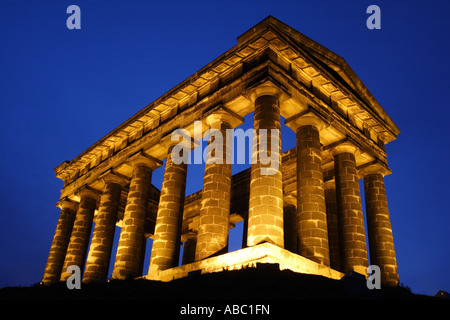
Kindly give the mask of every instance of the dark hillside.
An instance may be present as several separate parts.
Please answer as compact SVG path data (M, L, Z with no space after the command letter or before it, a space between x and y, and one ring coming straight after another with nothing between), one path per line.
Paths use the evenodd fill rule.
M191 274L189 277L168 282L151 281L142 279L136 280L114 280L106 282L82 284L80 290L68 290L65 283L60 283L52 286L12 287L0 289L0 299L110 299L127 300L131 299L160 300L248 300L283 300L316 299L349 300L347 299L380 300L405 299L411 300L426 299L438 299L433 297L413 294L407 288L399 287L391 287L369 290L366 286L365 279L356 274L350 274L339 280L333 280L320 276L301 274L286 270L280 271L277 265L259 265L259 268L252 268L208 274Z

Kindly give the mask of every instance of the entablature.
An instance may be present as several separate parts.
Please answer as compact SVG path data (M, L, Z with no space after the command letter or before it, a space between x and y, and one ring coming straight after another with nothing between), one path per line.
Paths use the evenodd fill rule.
M367 162L380 158L385 163L384 144L394 140L399 131L354 73L348 71L349 67L342 58L273 18L269 17L263 24L264 28L256 26L250 33L239 37L237 45L153 102L107 135L73 160L65 162L55 168L56 175L65 182L61 198L73 193L82 186L92 183L107 170L112 170L125 177L131 177L131 168L126 165L126 160L133 154L143 151L162 161L166 156L166 151L161 148L161 141L168 138L172 131L178 128L185 128L192 132L194 120L199 120L211 109L221 104L242 118L253 110L253 105L246 95L249 90L268 81L288 91L289 97L280 106L282 117L290 118L301 112L312 110L326 119L328 124L321 132L321 142L325 146L347 138L357 141L368 156Z

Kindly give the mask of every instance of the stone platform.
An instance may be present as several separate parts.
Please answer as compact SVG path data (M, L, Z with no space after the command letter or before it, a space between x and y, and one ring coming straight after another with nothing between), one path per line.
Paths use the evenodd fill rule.
M280 271L287 269L298 273L319 275L333 279L340 280L344 274L340 272L315 262L311 260L269 243L263 243L261 244L213 257L169 269L164 270L157 273L144 276L144 279L164 281L165 282L186 277L191 272L207 273L218 272L226 270L236 270L251 267L256 267L257 263L268 263L279 264Z

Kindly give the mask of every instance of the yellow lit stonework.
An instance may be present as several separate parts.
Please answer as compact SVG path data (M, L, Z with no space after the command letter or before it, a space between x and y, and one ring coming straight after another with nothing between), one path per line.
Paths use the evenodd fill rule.
M398 285L397 265L383 178L390 171L384 145L398 138L398 128L343 58L276 19L270 16L237 38L237 44L225 53L151 103L72 160L64 162L54 169L57 177L65 182L58 202L61 212L42 281L47 284L66 279L66 267L72 263L82 267L87 258L85 281L105 280L108 263L114 266L113 279L144 278L166 281L187 276L190 271L213 272L254 266L258 263L278 263L281 269L339 279L347 272L355 271L365 275L369 260L378 264L382 273L382 284ZM298 146L281 154L283 140L253 150L258 160L266 150L275 160L269 169L259 160L246 170L231 176L231 163L206 165L203 189L185 197L186 172L192 164L174 164L169 154L172 147L171 134L179 128L195 146L213 128L223 133L242 124L245 117L252 113L255 133L259 146L262 129L279 130L284 124L296 134ZM228 231L243 220L244 225L242 249L228 253ZM162 191L151 183L152 173L166 160ZM154 239L149 271L143 270L144 246L148 238ZM120 228L120 238L115 261L109 261L114 225ZM364 179L368 230L365 230L359 184L360 179ZM92 222L99 221L91 247L87 249ZM178 253L182 241L184 245L182 265L178 265ZM224 146L224 157L230 153L229 146ZM370 249L366 248L366 232Z
M188 276L189 272L200 270L202 274L206 273L219 272L226 270L238 270L243 268L256 267L258 263L279 264L280 270L289 270L300 273L319 275L334 279L341 279L344 274L320 264L316 263L297 254L292 253L278 246L268 243L261 244L217 256L192 263L173 268L143 277L147 279L163 281L170 281Z

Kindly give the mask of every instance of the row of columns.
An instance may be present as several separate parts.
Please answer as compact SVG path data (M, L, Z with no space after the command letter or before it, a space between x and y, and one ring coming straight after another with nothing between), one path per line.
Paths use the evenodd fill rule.
M344 143L331 148L330 153L334 160L334 180L324 183L323 179L320 138L319 131L326 125L316 116L294 117L288 125L296 131L297 139L297 230L298 234L297 253L316 262L344 272L353 271L366 275L368 264L368 256L363 213L359 185L359 176L363 175L366 204L366 210L371 264L380 266L382 276L382 283L389 285L397 285L399 280L392 234L383 177L386 172L385 167L379 164L369 166L358 173L355 155L358 149L354 146Z
M87 282L95 280L106 279L109 267L120 200L122 190L127 181L112 174L103 177L104 187L101 197L96 191L85 188L79 192L80 201L78 207L73 202L66 200L60 202L61 213L52 243L43 278L43 283L53 283L59 281L65 281L71 274L67 272L67 268L72 265L78 266L84 273L83 281ZM145 242L144 228L150 192L150 184L152 172L159 165L158 161L144 156L140 156L130 162L133 169L117 252L114 267L113 277L118 278L136 277L142 273L142 261ZM98 204L98 208L88 256L87 255L94 215Z
M298 117L288 124L297 133L297 200L287 204L283 196L281 165L281 143L271 145L270 129L280 129L280 92L271 87L267 90L262 90L254 96L254 127L256 134L254 138L254 162L251 169L247 238L247 245L252 246L265 242L284 247L318 263L346 272L351 270L365 274L368 262L364 223L355 157L356 148L344 144L331 149L335 165L335 181L324 183L323 179L320 138L319 132L323 124L315 117ZM99 207L84 274L84 281L106 279L109 265L121 191L126 182L110 174L104 178L104 189L101 197L96 193L86 189L80 192L80 202L77 210L73 203L65 201L60 202L61 212L42 282L47 283L64 280L70 275L65 272L70 265L77 265L82 269L86 257L94 212L99 201ZM222 141L217 145L223 145L223 150L219 154L209 153L206 161L198 231L197 236L186 240L185 257L190 260L199 260L227 252L230 208L231 180L231 164L226 161L231 156L231 146ZM142 155L131 161L133 169L112 278L122 279L135 277L142 274L143 253L145 248L144 228L152 173L159 165L154 159ZM186 163L175 164L171 158L173 144L169 145L158 210L149 269L149 275L178 265L187 171ZM398 276L382 173L371 170L364 176L368 230L372 264L380 266L385 284L398 284ZM206 122L210 129L209 147L219 137L226 137L226 130L231 129L242 123L242 119L222 110L208 117ZM271 174L263 174L261 169L270 166L260 161L261 151L267 152L278 162L276 166L270 165ZM268 129L267 150L260 148L259 129ZM290 237L284 234L289 230Z

